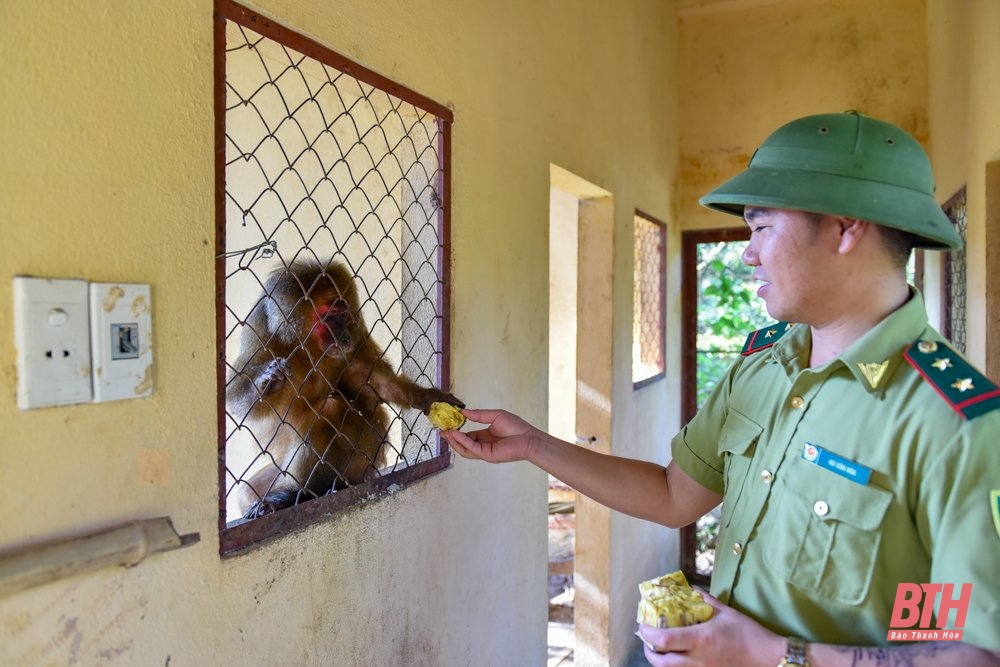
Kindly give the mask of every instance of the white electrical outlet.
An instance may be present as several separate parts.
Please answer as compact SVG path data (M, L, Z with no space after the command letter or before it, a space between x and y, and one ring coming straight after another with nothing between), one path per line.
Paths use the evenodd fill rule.
M90 337L92 344L94 402L146 397L152 393L153 375L150 286L142 284L90 283Z
M80 280L56 280L16 276L13 281L15 340L17 367L17 406L23 410L51 406L89 402L92 396L87 282Z

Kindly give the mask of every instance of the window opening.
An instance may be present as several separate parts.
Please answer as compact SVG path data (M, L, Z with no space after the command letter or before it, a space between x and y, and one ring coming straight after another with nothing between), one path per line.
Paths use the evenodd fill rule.
M749 238L749 232L744 228L686 232L682 234L682 421L688 422L703 404L718 380L738 357L748 334L772 321L766 311L764 302L756 296L756 286L741 258ZM691 580L707 584L712 573L721 507L716 508L681 531L682 567Z
M942 206L943 211L952 222L963 241L962 249L945 253L943 263L943 295L942 334L962 353L966 352L967 338L966 334L967 312L967 255L965 247L967 232L966 188L964 186Z
M638 211L634 217L634 298L633 321L633 355L632 374L634 388L638 388L665 376L665 349L666 272L665 268L666 224Z
M220 550L229 553L442 469L449 465L450 455L421 412L433 401L454 399L436 388L448 386L448 210L451 113L448 109L369 70L292 31L227 0L218 0L216 7L217 294L220 404Z

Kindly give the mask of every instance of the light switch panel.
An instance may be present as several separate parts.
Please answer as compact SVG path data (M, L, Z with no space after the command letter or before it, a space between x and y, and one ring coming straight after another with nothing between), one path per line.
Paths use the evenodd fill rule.
M13 281L15 345L17 365L17 404L23 410L91 401L91 367L88 316L88 290L86 281L47 279L16 276Z
M90 283L90 336L92 343L94 402L109 401L150 396L153 386L153 369L150 286L144 284Z

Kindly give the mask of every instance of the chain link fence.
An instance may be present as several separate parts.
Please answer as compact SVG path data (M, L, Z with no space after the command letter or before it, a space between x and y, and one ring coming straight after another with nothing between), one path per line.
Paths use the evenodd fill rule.
M666 272L665 268L666 224L638 212L634 217L634 288L632 377L633 383L640 386L663 376L665 372L665 290Z
M966 191L964 187L947 201L942 208L955 227L963 242L963 248L945 254L943 273L944 308L942 332L962 354L966 351L967 339L966 333L967 313L967 257L965 246L967 235L967 205Z
M393 474L447 454L421 413L432 394L424 390L446 386L447 307L446 240L449 111L240 6L219 2L216 15L217 149L220 162L218 256L222 412L220 440L221 509L225 527L347 488L396 479ZM279 488L286 493L284 502L270 503Z

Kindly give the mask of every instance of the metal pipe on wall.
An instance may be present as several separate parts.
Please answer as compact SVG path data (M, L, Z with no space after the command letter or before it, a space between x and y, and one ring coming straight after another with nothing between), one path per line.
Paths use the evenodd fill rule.
M174 529L169 516L152 519L131 521L114 527L85 534L22 547L7 553L0 553L0 597L22 591L32 587L112 565L134 566L151 554L185 547L200 542L200 534L192 533L181 536Z

